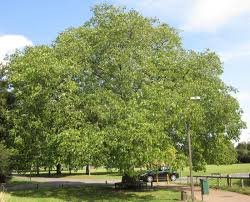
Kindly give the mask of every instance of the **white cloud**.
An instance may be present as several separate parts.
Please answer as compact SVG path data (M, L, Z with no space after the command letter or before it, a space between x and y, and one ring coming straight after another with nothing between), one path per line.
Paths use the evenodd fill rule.
M145 15L154 17L155 16L165 20L173 20L179 24L181 29L183 29L186 31L197 31L214 32L223 26L230 23L237 17L247 14L249 18L250 12L250 0L113 0L113 2L118 4L123 5L134 8L140 11Z
M32 41L21 35L0 35L0 62L3 62L4 57L8 54L14 53L15 50L18 49L24 48L26 46L31 46L33 45Z
M243 91L238 93L236 97L237 97L239 101L246 103L250 103L250 89L248 93L248 91Z
M128 8L133 8L141 12L145 15L151 17L156 17L162 19L167 20L166 23L170 19L174 21L181 21L186 18L185 14L187 13L186 11L190 9L191 4L190 3L194 0L115 0L112 2L125 6L123 5L130 7Z
M238 142L250 142L250 130L249 129L246 129L242 130L240 138L240 141Z
M242 91L236 94L235 96L240 103L240 105L243 109L243 113L244 112L242 117L243 121L245 121L247 125L247 129L242 130L241 132L240 141L250 141L250 105L249 107L250 99L250 90L246 91Z
M246 14L250 14L250 1L248 0L193 0L192 3L193 4L192 8L189 12L189 15L188 19L183 27L184 30L189 31L204 31L213 32L215 31L224 25L228 24L235 17L237 17Z
M223 62L228 62L228 61L244 57L249 57L250 55L250 42L246 43L245 43L238 46L234 47L230 50L223 51L218 54L221 56Z

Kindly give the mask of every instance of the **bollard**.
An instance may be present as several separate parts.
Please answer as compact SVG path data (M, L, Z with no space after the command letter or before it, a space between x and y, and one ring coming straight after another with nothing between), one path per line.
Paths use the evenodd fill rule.
M187 192L183 191L181 191L181 200L183 201L187 201Z
M6 183L1 183L1 191L4 192L8 189L5 188Z
M241 179L241 187L244 188L244 179Z
M218 189L219 187L220 189L221 179L222 178L217 178Z
M230 177L229 179L230 175L228 173L227 178L227 186L230 186Z

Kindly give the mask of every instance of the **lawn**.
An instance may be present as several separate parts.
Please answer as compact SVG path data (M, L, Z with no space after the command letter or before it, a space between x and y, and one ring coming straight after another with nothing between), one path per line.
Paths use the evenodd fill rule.
M121 175L116 171L109 171L102 169L96 169L92 171L91 175L82 174L79 172L72 173L71 175L67 173L63 173L61 177L65 178L78 179L93 179L113 180L121 180Z
M167 190L156 190L136 192L132 191L118 191L111 187L103 187L83 186L85 187L78 188L44 189L36 190L18 191L14 191L4 194L5 201L8 202L41 202L50 201L48 202L75 201L156 201L162 201L173 202L180 201L180 192L173 191Z
M115 180L121 180L121 175L115 170L107 170L103 168L96 168L91 170L91 175L86 175L83 170L76 171L72 171L71 175L68 171L63 171L61 175L57 175L53 170L49 176L47 171L40 171L40 173L38 177L33 171L31 175L28 173L24 174L20 174L14 173L14 174L9 182L9 184L15 185L17 184L21 184L34 183L41 182L45 181L40 177L53 178L58 178L67 180L68 179L88 180L100 180L104 181Z
M64 170L61 175L56 175L54 170L51 174L52 175L48 175L48 173L44 171L41 171L39 176L38 178L33 172L32 175L31 182L30 181L29 174L24 175L14 176L11 181L11 184L16 184L27 183L35 182L39 180L39 177L47 177L66 179L93 180L104 180L102 181L108 180L106 181L113 180L121 180L121 175L116 171L118 170L107 170L104 168L94 168L96 169L91 169L91 175L88 175L84 174L84 170L74 171L70 175L69 172ZM201 172L193 172L193 175L209 175L212 173L230 174L233 173L249 173L250 171L250 164L233 164L231 165L219 165L221 166L213 165L208 165L205 172L199 171ZM189 175L189 171L187 166L181 173L182 176L186 176Z
M193 172L194 177L196 175L211 175L211 173L220 173L226 175L224 174L243 173L250 173L250 165L249 163L247 164L241 164L221 165L220 166L214 165L208 165L205 172L199 171L201 172ZM246 180L245 178L244 183L245 187L243 189L241 186L240 180L238 179L233 179L232 182L232 187L228 187L227 184L227 180L225 179L221 179L220 184L220 189L236 192L244 194L250 195L250 180ZM209 186L214 188L218 188L218 180L216 179L209 179ZM186 176L189 175L189 169L188 167L184 169L182 173L182 176ZM194 179L195 183L196 183L196 178ZM199 183L197 180L197 185L199 185Z
M91 171L91 175L88 175L84 174L84 170L73 171L70 175L68 171L64 170L61 175L56 175L55 171L52 171L50 176L47 171L40 171L40 173L39 177L47 177L60 178L87 179L102 179L104 180L121 179L121 175L119 174L117 170L113 169L114 170L107 170L104 168L92 168ZM209 175L212 173L230 174L235 173L249 173L250 171L250 164L233 164L229 165L218 165L220 166L214 165L207 165L206 167L206 171L193 172L193 175ZM185 176L189 175L189 167L187 167L182 170L180 175ZM37 177L35 173L33 172L31 176L33 177ZM29 176L28 172L26 175L21 175L24 176L29 177Z
M217 188L229 191L236 192L248 195L250 195L250 181L249 179L245 179L244 182L244 186L242 189L241 184L241 183L239 179L232 179L232 187L227 186L227 179L221 179L220 182L220 187L218 187L218 179L214 179L210 178L209 180L208 178L209 187L217 189ZM197 182L195 177L194 182L196 186L200 186L198 179Z
M27 177L19 176L14 176L10 179L11 180L7 182L10 184L13 185L26 184L30 184L34 182L30 181Z
M218 165L220 166L214 165L207 165L206 167L206 171L193 172L193 175L211 175L211 173L231 174L236 173L249 173L250 171L250 163L245 163L247 164L240 164L222 165ZM182 176L186 176L189 175L189 168L187 167L181 172Z
M240 193L248 195L250 195L250 187L248 187L250 186L246 187L243 188L234 186L232 187L222 187L221 189L234 192Z

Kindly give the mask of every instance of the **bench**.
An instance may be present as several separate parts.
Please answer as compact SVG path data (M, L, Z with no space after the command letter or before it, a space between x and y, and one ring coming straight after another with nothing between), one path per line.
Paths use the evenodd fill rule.
M146 189L148 188L147 183L148 182L140 181L134 181L132 182L121 182L115 183L115 189L134 189L138 190L139 188L139 190Z
M130 189L128 188L135 189L141 189L148 188L147 184L148 183L141 180L139 180L135 177L131 177L127 175L126 175L122 177L122 182L115 183L115 189Z

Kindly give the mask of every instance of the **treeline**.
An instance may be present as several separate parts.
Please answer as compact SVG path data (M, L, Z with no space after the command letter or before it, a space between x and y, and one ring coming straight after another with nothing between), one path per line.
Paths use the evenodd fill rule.
M239 163L250 163L250 142L243 142L239 143L236 147L237 155L237 159Z
M191 132L194 166L195 170L203 169L206 163L220 164L234 162L237 156L230 140L237 140L240 134L240 130L246 126L241 120L241 110L237 100L231 96L232 92L237 92L234 88L225 84L220 77L223 72L222 64L219 58L215 53L208 50L201 52L190 51L183 48L179 34L175 29L166 24L154 19L144 17L136 11L119 8L105 4L94 6L92 18L80 27L68 29L60 34L51 45L44 45L29 47L10 56L8 62L1 66L1 119L1 141L5 149L13 149L12 162L12 168L16 170L28 170L43 167L51 168L61 164L67 165L69 170L81 168L85 165L104 166L108 168L117 168L124 173L132 173L135 167L149 167L167 164L177 168L186 165L187 155L187 132ZM193 96L200 96L200 100L194 101L189 98Z

